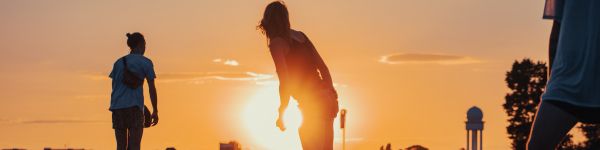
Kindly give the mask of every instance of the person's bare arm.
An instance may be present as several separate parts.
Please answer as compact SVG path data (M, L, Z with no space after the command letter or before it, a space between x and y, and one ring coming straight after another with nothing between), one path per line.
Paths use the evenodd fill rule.
M302 33L306 38L311 50L313 51L314 55L313 59L316 62L317 68L321 76L322 80L323 81L322 86L330 91L337 100L338 96L337 92L334 87L331 75L329 70L326 64L323 59L318 52L315 47L311 40L303 33Z
M278 110L279 116L276 124L281 130L285 130L282 120L285 111L288 106L290 98L290 94L288 90L287 80L288 74L287 66L285 58L286 53L290 51L290 48L288 44L284 39L280 38L271 39L269 46L271 55L275 64L276 70L279 80L279 85L280 105Z
M154 79L147 79L149 90L150 97L153 109L152 115L152 119L153 121L152 126L156 125L157 124L159 119L158 118L158 114L157 97L157 92Z
M332 78L328 68L324 61L316 49L312 42L307 36L303 34L307 39L307 42L309 42L310 47L312 51L313 51L315 55L314 58L318 69L322 79L327 86L333 86Z

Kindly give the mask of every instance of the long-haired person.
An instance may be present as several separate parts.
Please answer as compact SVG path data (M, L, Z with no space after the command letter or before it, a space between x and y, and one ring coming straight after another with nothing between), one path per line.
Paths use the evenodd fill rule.
M155 74L152 61L144 56L146 45L144 37L141 33L136 32L134 33L127 33L127 44L130 48L130 53L118 59L114 64L113 69L109 76L112 80L112 86L111 101L109 110L112 111L112 121L117 143L117 150L140 150L141 146L141 141L144 127L154 126L158 123L157 94L154 80ZM145 109L143 91L143 84L145 78L148 83L150 97L153 109L150 120L145 120Z
M284 113L291 97L297 100L303 117L303 121L299 131L301 141L303 149L308 150L329 150L333 149L333 120L337 115L338 109L337 94L333 86L332 80L328 69L323 60L308 37L302 32L291 29L288 12L285 4L281 1L276 1L267 5L262 19L258 27L267 38L270 52L274 61L279 80L279 91L280 99L279 116L275 124L283 131L285 127L283 120Z
M600 123L600 1L596 0L547 0L547 13L551 13L556 21L555 25L559 24L561 29L555 29L560 33L554 33L558 38L556 53L551 59L552 67L549 82L538 109L527 146L529 150L545 150L556 149L565 136L574 125L579 122L596 124ZM600 147L593 147L592 149L600 149Z

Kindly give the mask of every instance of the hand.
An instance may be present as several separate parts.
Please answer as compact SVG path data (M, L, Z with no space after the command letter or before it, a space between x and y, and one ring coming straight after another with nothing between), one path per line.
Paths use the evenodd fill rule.
M157 111L154 111L151 116L152 120L152 125L150 126L156 126L159 120L158 113Z
M286 129L285 125L284 124L283 119L282 117L278 117L277 122L276 120L276 125L280 130L281 131L285 131Z

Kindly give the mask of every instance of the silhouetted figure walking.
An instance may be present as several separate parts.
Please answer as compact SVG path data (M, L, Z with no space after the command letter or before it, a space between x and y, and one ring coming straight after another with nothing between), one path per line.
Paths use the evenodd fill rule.
M266 7L263 18L258 27L267 37L271 55L274 61L280 84L279 87L280 100L279 115L276 124L282 131L285 130L282 117L292 95L297 100L303 117L303 121L299 131L301 141L303 149L308 150L329 150L333 149L333 120L337 115L338 109L337 94L333 86L332 80L328 69L312 43L305 34L299 31L291 30L288 11L284 3L280 1L276 1L271 3Z
M550 78L545 92L542 97L542 101L538 109L527 146L529 150L544 150L555 149L572 127L578 122L599 124L600 120L600 25L600 1L594 0L548 0L545 14L549 14L554 17L555 21L554 25L558 28L553 29L552 37L558 37L558 41L555 54L551 51L551 61L552 65Z
M154 81L155 75L152 61L144 56L146 43L142 34L136 32L132 34L127 33L128 38L127 43L131 50L129 54L118 59L114 64L113 69L109 76L112 78L112 85L111 102L109 110L112 111L112 121L117 143L117 150L140 150L141 146L141 140L143 133L143 128L156 125L158 122L157 95ZM149 91L153 109L151 116L151 120L145 120L147 113L147 109L144 104L143 89L143 83L145 78L148 83Z

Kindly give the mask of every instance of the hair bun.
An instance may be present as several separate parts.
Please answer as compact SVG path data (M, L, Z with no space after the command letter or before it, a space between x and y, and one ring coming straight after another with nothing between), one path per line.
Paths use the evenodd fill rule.
M126 33L126 36L129 37L131 36L131 33Z

